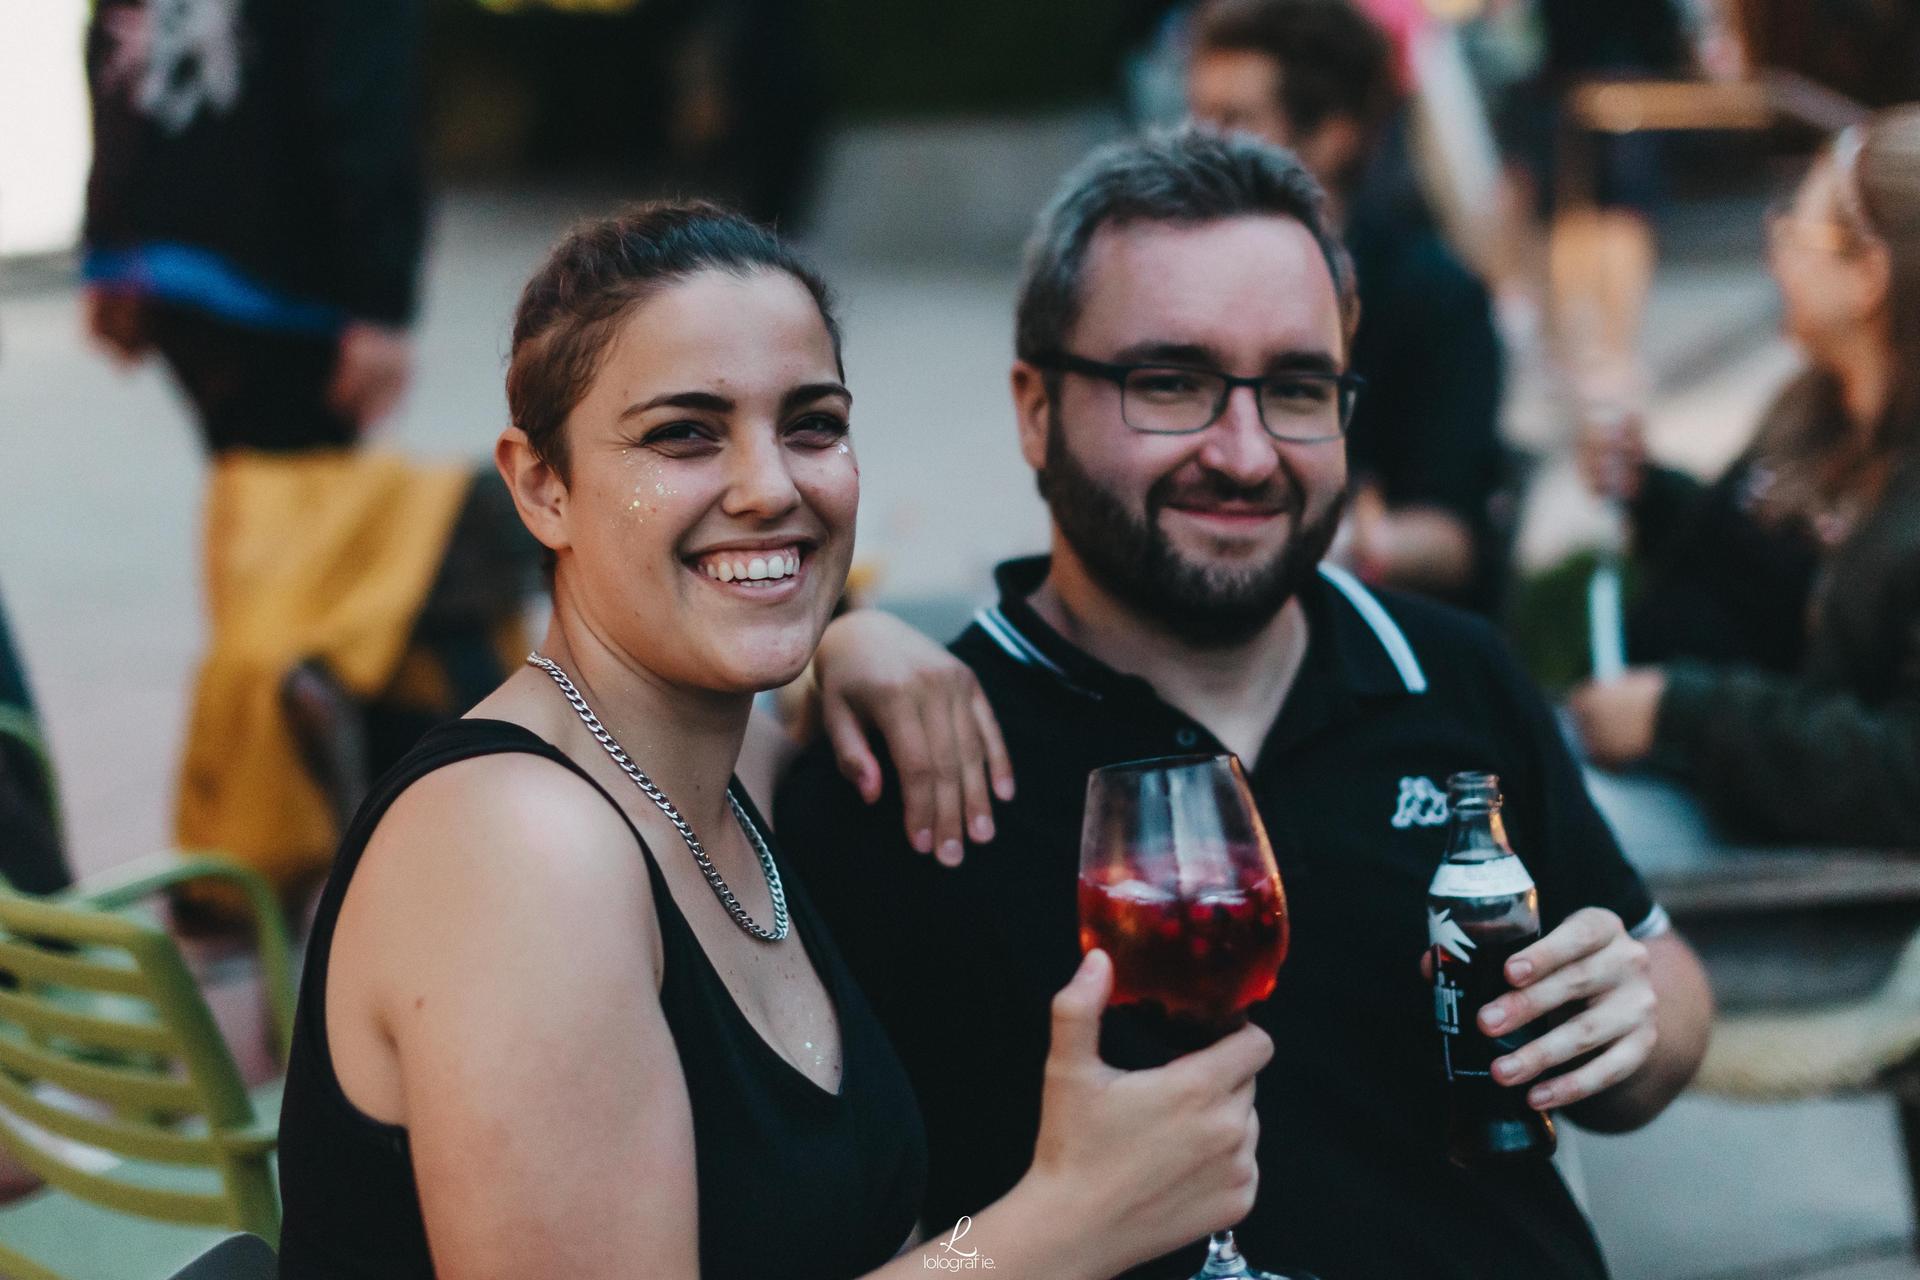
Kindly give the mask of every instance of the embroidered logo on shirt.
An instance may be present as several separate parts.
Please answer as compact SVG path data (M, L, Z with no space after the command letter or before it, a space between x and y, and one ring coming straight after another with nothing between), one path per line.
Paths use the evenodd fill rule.
M1449 813L1446 794L1426 776L1405 776L1400 779L1396 812L1390 822L1395 829L1406 829L1412 826L1438 826L1446 823Z

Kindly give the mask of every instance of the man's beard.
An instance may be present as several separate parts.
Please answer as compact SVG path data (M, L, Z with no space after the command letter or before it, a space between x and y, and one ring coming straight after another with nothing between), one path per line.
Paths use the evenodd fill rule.
M1097 583L1130 609L1186 642L1202 648L1224 648L1244 643L1257 635L1310 580L1336 535L1345 504L1344 492L1318 520L1306 521L1307 498L1296 476L1283 467L1269 484L1248 491L1211 472L1203 488L1180 487L1178 497L1243 502L1263 509L1289 511L1296 525L1284 546L1267 561L1242 570L1199 565L1183 557L1160 526L1159 516L1176 495L1171 475L1156 481L1146 494L1144 519L1136 516L1082 466L1065 445L1058 417L1050 424L1046 463L1037 480L1059 530Z

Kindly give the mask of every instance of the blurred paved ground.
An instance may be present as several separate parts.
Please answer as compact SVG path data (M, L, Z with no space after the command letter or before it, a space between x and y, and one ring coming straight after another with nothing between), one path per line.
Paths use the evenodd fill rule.
M200 462L185 414L156 369L120 375L81 347L73 290L0 286L0 583L54 738L76 859L85 872L164 844L170 775L181 737L186 689L200 637L194 562ZM1911 1227L1890 1107L1879 1101L1752 1107L1688 1098L1641 1134L1578 1142L1591 1206L1621 1280L1758 1280L1792 1276L1860 1280L1920 1277L1900 1243ZM1013 440L1005 392L1012 265L914 269L828 256L827 267L846 299L849 368L865 482L860 553L885 562L884 592L903 597L985 589L987 568L999 557L1039 545L1045 522ZM607 199L466 192L443 205L423 321L420 382L388 441L416 454L481 458L504 419L501 377L509 314L518 285L567 217ZM1682 267L1662 278L1649 331L1667 384L1652 409L1655 453L1700 468L1718 466L1734 449L1791 360L1767 334L1772 293L1755 269L1707 264ZM1592 533L1598 517L1563 467L1543 470L1523 539L1526 555L1540 560ZM1561 434L1540 381L1523 378L1510 413L1517 438L1547 446Z

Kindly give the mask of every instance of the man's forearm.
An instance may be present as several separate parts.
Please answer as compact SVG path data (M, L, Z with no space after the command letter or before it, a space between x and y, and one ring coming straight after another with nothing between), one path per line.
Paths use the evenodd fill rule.
M1632 1075L1606 1091L1567 1109L1566 1114L1583 1128L1605 1133L1624 1133L1645 1125L1663 1111L1694 1077L1706 1050L1714 1014L1712 994L1697 957L1677 933L1669 931L1647 941L1650 978L1658 999L1655 1015L1658 1038L1646 1062Z

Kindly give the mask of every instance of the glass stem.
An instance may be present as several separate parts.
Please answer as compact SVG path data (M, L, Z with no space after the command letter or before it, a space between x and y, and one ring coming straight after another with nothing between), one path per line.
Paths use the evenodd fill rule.
M1207 1261L1195 1280L1214 1280L1225 1277L1241 1277L1249 1274L1249 1268L1238 1249L1233 1230L1214 1232L1209 1239L1209 1252Z

